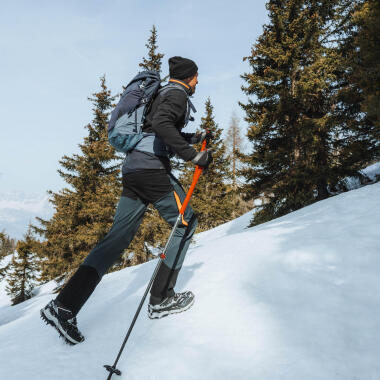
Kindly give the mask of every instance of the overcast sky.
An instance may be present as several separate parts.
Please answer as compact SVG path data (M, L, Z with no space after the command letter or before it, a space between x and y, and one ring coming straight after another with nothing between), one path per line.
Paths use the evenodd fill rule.
M227 128L233 111L242 119L243 114L237 102L246 99L240 88L243 82L239 76L249 70L248 64L241 59L250 54L251 46L262 32L262 26L267 20L265 1L242 0L222 1L191 0L187 2L168 0L123 1L119 0L47 1L2 1L0 18L0 191L22 191L42 194L50 189L56 191L65 186L57 172L60 157L78 152L78 145L86 134L84 127L92 118L91 104L86 98L99 89L99 77L105 73L108 87L116 94L139 70L138 64L146 53L145 45L153 24L157 26L159 51L165 55L163 62L163 76L168 73L167 58L177 55L193 59L199 67L199 83L193 102L198 110L196 121L188 126L186 131L195 130L204 111L204 102L209 96L214 107L215 117L220 127ZM241 128L246 130L246 123L241 119Z

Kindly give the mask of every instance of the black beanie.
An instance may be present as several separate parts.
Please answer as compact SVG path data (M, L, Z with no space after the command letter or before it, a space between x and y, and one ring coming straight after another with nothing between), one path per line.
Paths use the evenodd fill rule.
M197 73L198 69L198 68L194 61L191 60L186 58L183 58L179 56L174 56L176 57L171 57L168 62L169 62L169 73L171 78L179 79L183 79L191 77Z

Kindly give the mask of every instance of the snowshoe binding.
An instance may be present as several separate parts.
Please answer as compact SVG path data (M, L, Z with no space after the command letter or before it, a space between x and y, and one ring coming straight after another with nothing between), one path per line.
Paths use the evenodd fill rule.
M191 291L187 291L182 293L177 293L170 297L166 298L160 303L156 305L148 304L148 315L150 319L158 319L166 316L171 314L180 313L189 309L194 303L194 295Z
M84 341L84 337L78 329L76 317L72 313L70 310L64 307L57 300L52 300L42 309L40 311L41 318L48 324L54 327L67 344L74 345L80 343Z

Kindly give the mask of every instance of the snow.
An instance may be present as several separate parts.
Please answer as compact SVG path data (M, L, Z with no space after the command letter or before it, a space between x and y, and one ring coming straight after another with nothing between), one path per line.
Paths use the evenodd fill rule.
M361 170L361 173L368 177L370 181L375 182L379 177L380 179L380 162L377 162ZM351 190L356 189L362 186L363 186L360 182L358 178L349 177L344 180L347 190Z
M245 228L251 218L251 212L216 229L196 235L196 243L190 249L178 281L177 290L191 289L196 295L195 304L189 311L159 320L148 320L145 305L118 365L123 374L119 379L196 379L219 380L223 379L298 380L378 380L380 376L379 345L380 316L380 182L335 196L254 228ZM49 283L39 288L32 299L13 307L0 304L0 379L24 380L79 379L104 380L108 376L102 364L112 364L156 263L151 262L106 275L78 316L79 325L86 338L84 343L74 346L66 346L52 328L44 325L39 318L39 311L53 296L54 283Z
M369 166L362 170L363 173L369 177L372 181L376 180L376 176L380 176L380 161Z

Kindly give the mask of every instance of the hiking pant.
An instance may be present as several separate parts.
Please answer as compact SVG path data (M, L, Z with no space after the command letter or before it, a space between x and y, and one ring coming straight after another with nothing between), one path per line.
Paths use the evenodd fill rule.
M57 300L72 311L76 315L91 294L102 277L108 270L120 257L123 252L128 246L137 232L149 203L147 199L141 199L141 197L127 194L121 196L115 215L113 224L109 232L95 247L89 254L77 271L58 295ZM182 219L174 234L171 242L166 251L166 257L161 265L155 281L152 286L150 302L154 304L159 303L165 298L174 295L174 288L178 274L181 268L187 251L197 225L197 220L192 209L188 206ZM173 227L179 214L179 210L186 195L178 181L170 174L166 173L164 179L168 179L173 190L151 203L159 211L159 214Z

